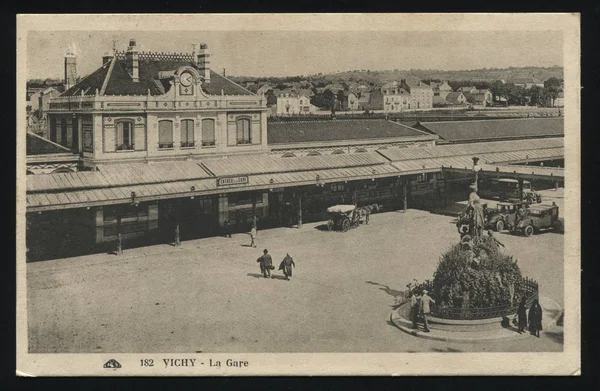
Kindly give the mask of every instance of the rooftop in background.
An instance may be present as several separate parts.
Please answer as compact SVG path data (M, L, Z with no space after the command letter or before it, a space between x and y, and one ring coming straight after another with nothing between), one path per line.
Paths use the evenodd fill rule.
M56 154L65 154L72 155L73 153L69 149L33 133L27 131L26 146L26 152L27 156L43 155Z
M149 53L143 52L139 53L139 81L135 82L126 69L126 54L117 52L113 60L105 63L98 69L82 79L61 96L77 96L82 94L89 95L95 94L97 89L100 93L105 83L105 95L154 95L161 95L167 92L171 87L170 78L161 78L158 74L167 71L176 71L179 67L188 66L199 69L191 54L181 53ZM255 94L216 72L210 71L210 83L203 83L202 88L208 95L218 95L222 93L226 95L253 95Z
M346 141L370 139L385 139L405 137L430 136L427 133L410 127L406 125L382 119L360 119L358 120L331 121L333 120L315 121L275 122L269 123L268 130L268 139L269 145L314 142L341 141Z
M564 117L554 117L552 118L527 118L460 121L422 122L414 127L430 133L438 135L441 139L451 143L478 142L484 141L552 137L557 137L564 136Z

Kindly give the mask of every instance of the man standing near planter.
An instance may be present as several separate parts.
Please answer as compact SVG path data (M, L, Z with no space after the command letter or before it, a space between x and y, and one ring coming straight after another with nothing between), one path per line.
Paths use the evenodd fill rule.
M422 295L420 299L420 311L419 311L424 321L424 332L430 332L428 325L428 321L427 317L430 312L430 305L431 303L435 304L435 301L428 295L428 291L424 289L422 292Z

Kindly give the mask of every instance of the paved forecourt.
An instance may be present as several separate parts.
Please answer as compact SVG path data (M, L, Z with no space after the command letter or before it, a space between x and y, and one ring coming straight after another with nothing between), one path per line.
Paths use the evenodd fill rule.
M323 231L316 228L320 224L305 224L302 229L286 228L259 231L257 248L248 247L249 235L237 234L230 238L218 237L185 242L179 248L163 245L126 250L121 257L103 254L28 264L28 311L30 352L398 352L439 351L562 351L562 327L546 330L540 339L534 338L476 344L419 339L398 330L389 320L395 297L405 290L407 282L432 278L440 253L459 239L453 218L410 209L405 213L391 212L372 215L370 223L344 233ZM540 281L541 294L563 306L563 235L549 232L526 238L500 233L495 235L518 260L523 274ZM275 279L261 279L257 260L264 247L270 250L276 267L288 251L297 265L291 281L284 281L281 271L275 270Z

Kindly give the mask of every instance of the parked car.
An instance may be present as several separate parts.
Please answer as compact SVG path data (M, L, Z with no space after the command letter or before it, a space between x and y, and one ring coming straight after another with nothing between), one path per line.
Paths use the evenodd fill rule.
M528 237L541 230L552 229L558 232L563 232L563 224L559 217L559 207L553 204L554 205L533 205L527 209L523 209L522 216L521 218L517 213L517 222L514 229L514 233L523 234Z
M496 231L501 231L513 226L515 222L517 211L521 208L525 208L528 206L526 202L499 202L496 207L496 209L488 208L488 211L486 225L486 229L492 229Z
M519 188L519 184L517 180L509 178L501 178L497 179L493 178L486 178L481 181L480 188L478 192L483 198L495 198L503 201L518 202L521 198L521 194ZM535 191L532 187L530 181L524 180L523 183L523 188L522 199L531 204L536 202L541 203L542 199L540 194Z

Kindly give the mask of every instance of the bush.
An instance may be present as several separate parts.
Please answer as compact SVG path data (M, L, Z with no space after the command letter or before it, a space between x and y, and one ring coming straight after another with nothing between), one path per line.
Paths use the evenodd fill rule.
M433 294L439 308L476 308L514 305L525 293L521 273L516 261L511 257L500 252L492 237L484 236L480 238L475 238L470 249L458 243L441 256L433 281ZM513 293L511 302L511 290ZM514 292L510 287L514 287Z

